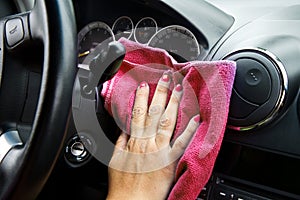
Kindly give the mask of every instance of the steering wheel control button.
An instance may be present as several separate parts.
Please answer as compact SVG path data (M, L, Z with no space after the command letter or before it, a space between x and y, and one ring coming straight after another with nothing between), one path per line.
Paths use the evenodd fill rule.
M12 47L16 45L22 41L24 37L24 29L22 20L19 18L14 18L16 19L11 19L7 21L5 26L5 30L7 45L10 47Z
M241 131L246 130L250 130L265 125L270 122L275 118L282 107L286 97L287 87L287 81L285 77L286 72L284 67L279 58L278 58L270 52L266 50L258 48L249 48L235 51L224 57L224 59L236 61L237 67L236 75L231 100L228 123L230 128Z
M78 167L84 165L91 157L91 155L86 147L88 146L86 145L92 145L92 142L87 138L88 137L76 135L69 139L69 140L65 148L65 154L64 156L66 161L70 166L74 167ZM93 147L89 147L89 149L91 148Z

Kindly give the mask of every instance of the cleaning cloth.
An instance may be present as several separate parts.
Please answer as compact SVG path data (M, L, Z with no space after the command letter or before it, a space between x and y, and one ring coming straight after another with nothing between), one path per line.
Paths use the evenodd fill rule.
M126 47L126 55L122 64L116 75L111 79L104 83L101 94L104 100L105 108L114 118L119 127L125 132L129 131L131 116L135 93L136 89L142 81L146 81L149 85L150 89L150 103L157 84L164 72L169 71L172 82L170 88L170 92L177 84L181 84L183 88L183 95L180 103L175 132L174 130L173 140L177 138L183 131L191 118L200 113L202 121L177 165L175 181L168 198L170 200L189 200L196 199L202 189L208 181L212 172L216 158L220 149L227 122L230 98L235 75L236 67L235 62L231 61L192 61L183 63L179 63L166 51L158 48L154 48L122 38L119 41Z

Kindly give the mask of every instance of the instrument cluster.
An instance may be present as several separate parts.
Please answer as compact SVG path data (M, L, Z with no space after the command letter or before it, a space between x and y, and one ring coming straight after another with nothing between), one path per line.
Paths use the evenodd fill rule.
M90 54L98 45L104 41L117 41L123 37L130 40L153 47L161 48L166 50L179 62L183 62L197 60L201 52L201 49L196 37L188 28L178 25L172 25L161 27L153 17L143 17L135 24L129 16L121 16L115 20L112 26L110 26L104 22L100 21L95 21L88 24L82 28L78 34L78 57L79 63L82 63L86 56Z

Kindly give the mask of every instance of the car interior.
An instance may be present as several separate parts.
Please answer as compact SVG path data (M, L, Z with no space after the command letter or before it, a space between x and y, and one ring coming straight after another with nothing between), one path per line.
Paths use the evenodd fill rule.
M108 187L108 167L93 156L93 149L106 151L106 144L94 135L79 133L76 123L82 119L72 109L77 102L76 79L80 70L92 71L90 63L97 53L104 56L100 58L104 62L109 59L107 55L114 55L110 65L97 74L101 79L88 78L92 83L88 87L100 89L103 83L114 76L125 54L124 48L116 45L112 47L103 41L112 42L124 38L146 46L164 49L178 62L230 60L235 62L237 67L231 97L227 125L221 147L209 180L199 194L197 200L234 199L239 200L300 199L300 99L300 2L296 0L251 0L116 0L1 0L0 5L0 199L106 199ZM104 107L100 94L96 92L93 96L97 119L107 138L114 143L118 137L119 131L117 124Z

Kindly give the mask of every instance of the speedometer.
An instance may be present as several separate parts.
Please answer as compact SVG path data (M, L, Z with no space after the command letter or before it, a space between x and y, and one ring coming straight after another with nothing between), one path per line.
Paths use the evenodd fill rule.
M197 58L200 54L200 50L199 45L196 38L192 32L186 28L182 26L176 25L173 25L166 27L157 32L150 40L148 44L148 46L161 48L167 50L178 62L182 62L196 60Z
M107 40L111 41L115 40L114 35L111 29L108 25L103 22L92 22L84 27L78 34L78 53L79 63L82 63L86 56L92 52L98 44L99 44L105 40Z

